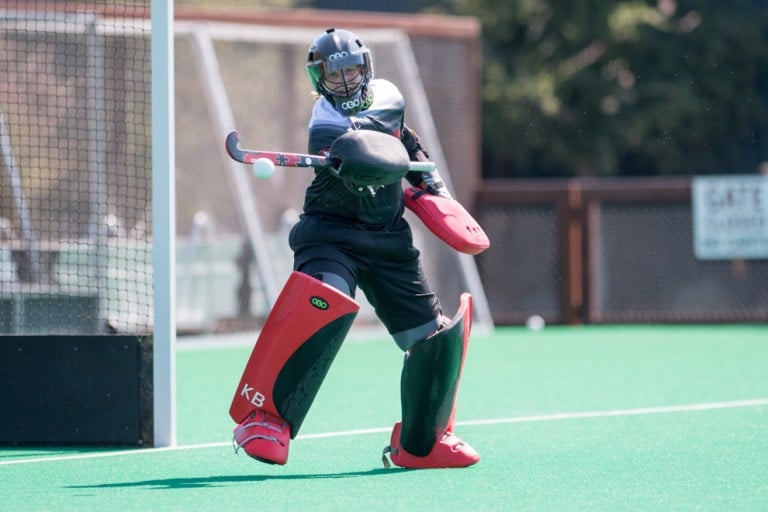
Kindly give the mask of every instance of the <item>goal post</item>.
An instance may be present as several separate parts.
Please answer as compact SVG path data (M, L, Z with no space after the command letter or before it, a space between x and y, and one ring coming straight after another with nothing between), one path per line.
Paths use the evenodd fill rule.
M151 0L151 40L152 162L153 258L153 387L154 445L163 447L176 445L176 364L175 357L176 335L176 261L175 241L176 237L175 152L175 123L174 114L175 98L174 59L173 0Z

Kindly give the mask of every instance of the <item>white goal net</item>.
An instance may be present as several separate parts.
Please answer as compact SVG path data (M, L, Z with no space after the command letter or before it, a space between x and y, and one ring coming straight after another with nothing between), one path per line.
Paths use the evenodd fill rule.
M145 19L103 17L92 13L65 13L46 10L46 2L17 2L18 10L3 10L0 16L0 65L4 71L0 94L0 188L0 334L63 334L124 332L146 332L151 324L152 295L150 235L151 193L150 30Z

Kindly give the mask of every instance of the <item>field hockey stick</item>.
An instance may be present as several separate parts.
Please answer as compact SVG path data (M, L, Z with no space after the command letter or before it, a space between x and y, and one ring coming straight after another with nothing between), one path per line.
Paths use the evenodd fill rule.
M252 165L258 161L270 161L274 166L293 167L338 168L342 161L336 157L286 152L280 152L257 150L241 148L239 135L238 131L231 131L226 138L226 151L232 159L238 162ZM435 162L419 162L411 161L408 168L409 171L430 172L435 170Z
M271 161L275 166L292 167L318 167L323 168L332 167L336 167L340 164L340 160L336 158L323 156L297 153L279 152L246 149L239 147L240 139L238 131L232 131L227 135L226 142L226 150L230 157L236 161L247 164L253 164L256 160L265 159Z

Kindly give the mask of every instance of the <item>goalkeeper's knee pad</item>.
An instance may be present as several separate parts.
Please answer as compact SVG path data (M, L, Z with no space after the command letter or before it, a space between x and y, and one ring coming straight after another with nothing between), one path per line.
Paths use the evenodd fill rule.
M453 435L456 401L471 325L472 310L471 295L462 294L460 310L449 324L432 336L416 343L406 354L401 379L401 393L402 421L395 425L389 450L392 462L403 467L446 467L471 465L479 460L479 455L468 445Z
M359 310L358 303L340 291L306 274L294 271L291 275L267 318L246 366L230 407L230 415L236 423L242 423L256 409L289 422L291 438L295 437L331 365Z

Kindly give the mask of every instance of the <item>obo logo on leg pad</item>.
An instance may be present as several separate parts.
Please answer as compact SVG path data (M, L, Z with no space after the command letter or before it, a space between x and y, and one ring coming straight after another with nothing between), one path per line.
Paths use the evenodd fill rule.
M318 296L312 296L310 299L310 304L314 307L321 310L326 310L330 307L328 302L324 299Z

